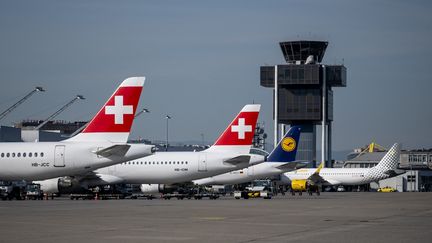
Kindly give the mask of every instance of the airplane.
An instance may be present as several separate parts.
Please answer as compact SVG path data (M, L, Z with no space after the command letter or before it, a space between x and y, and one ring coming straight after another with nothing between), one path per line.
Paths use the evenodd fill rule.
M243 107L243 108L211 147L203 151L197 152L158 152L150 156L133 160L119 164L96 170L90 175L82 177L74 178L67 183L61 183L65 179L59 178L34 182L42 185L41 187L45 192L54 193L63 191L68 191L68 188L62 188L64 184L71 188L84 188L94 186L123 183L130 184L141 184L148 185L147 183L159 186L168 185L190 181L211 176L246 167L264 161L264 156L249 154L261 105L255 104L250 104Z
M81 133L71 138L57 142L14 142L0 143L0 180L10 181L17 180L33 181L74 174L83 174L104 167L153 154L155 150L154 146L139 144L126 144L130 132L134 116L143 87L145 79L144 77L131 77L123 81L113 94Z
M401 146L397 143L395 143L377 165L371 168L322 168L321 164L320 167L307 169L305 168L294 171L284 173L281 177L282 184L291 184L292 191L304 191L311 185L315 186L324 185L336 186L337 185L360 185L374 182L396 176L398 174L397 167L399 163Z
M242 169L202 179L194 180L193 183L197 185L228 185L246 183L258 179L266 178L281 174L285 172L294 170L305 167L307 162L295 161L295 159L300 135L301 131L301 127L297 126L293 126L288 131L276 147L269 155L266 162L258 164Z

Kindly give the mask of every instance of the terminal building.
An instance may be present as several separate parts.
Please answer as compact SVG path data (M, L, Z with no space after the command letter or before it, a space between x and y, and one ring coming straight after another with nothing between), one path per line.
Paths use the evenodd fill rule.
M395 177L383 180L377 183L371 183L370 188L375 189L382 187L388 186L393 188L400 192L407 191L432 191L432 149L417 149L413 150L401 150L399 169L406 172ZM349 154L347 160L344 164L343 168L370 168L378 164L381 159L383 158L387 151L379 145L373 143L363 148L355 149L354 153Z
M15 123L13 127L5 126L0 126L0 142L30 142L39 141L43 142L54 141L60 141L68 138L78 129L86 124L86 122L80 121L76 122L56 121L50 121L45 124L39 129L34 129L44 121L36 120L26 120L16 123Z

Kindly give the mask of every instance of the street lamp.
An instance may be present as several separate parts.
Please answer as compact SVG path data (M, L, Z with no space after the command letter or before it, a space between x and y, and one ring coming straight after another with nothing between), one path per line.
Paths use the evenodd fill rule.
M169 123L168 121L173 118L169 115L166 115L165 119L166 117L166 151L168 151L168 130L169 132L168 127L168 123Z
M148 108L143 108L142 110L137 113L136 114L134 117L134 119L141 115L143 113L150 113L150 110L146 109Z

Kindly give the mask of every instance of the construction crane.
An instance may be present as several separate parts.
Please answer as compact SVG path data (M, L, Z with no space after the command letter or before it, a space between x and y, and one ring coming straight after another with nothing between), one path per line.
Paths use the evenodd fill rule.
M355 157L359 157L361 155L366 153L381 152L386 152L387 150L387 149L380 145L374 142L372 142L360 151Z
M38 92L45 92L45 90L41 87L37 86L39 87L35 87L35 89L33 90L17 102L7 109L0 114L0 120L1 120L5 117L16 108L31 96L35 93Z
M75 101L79 100L83 100L85 99L82 95L78 95L75 97L65 105L61 108L46 119L33 130L39 130L41 128L47 123L62 112L68 107L74 103Z

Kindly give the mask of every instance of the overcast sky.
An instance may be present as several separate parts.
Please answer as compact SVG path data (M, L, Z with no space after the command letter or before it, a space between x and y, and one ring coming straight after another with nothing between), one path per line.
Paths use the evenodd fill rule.
M88 120L93 116L121 81L130 76L145 75L147 79L140 106L152 111L135 120L132 137L164 140L165 136L165 113L174 117L170 122L170 139L175 141L200 140L203 132L206 141L212 142L245 104L253 102L263 104L259 121L264 122L269 138L268 142L272 143L272 91L259 85L259 66L285 63L278 43L282 41L306 39L330 41L323 63L332 64L344 63L347 68L347 88L334 88L334 124L333 150L353 149L373 141L385 146L400 141L407 148L431 148L432 128L432 84L431 79L432 61L432 1L228 1L0 1L0 110L4 110L39 84L48 92L35 95L0 123L7 125L22 119L44 119L79 93L88 99L76 103L57 118L64 120Z

